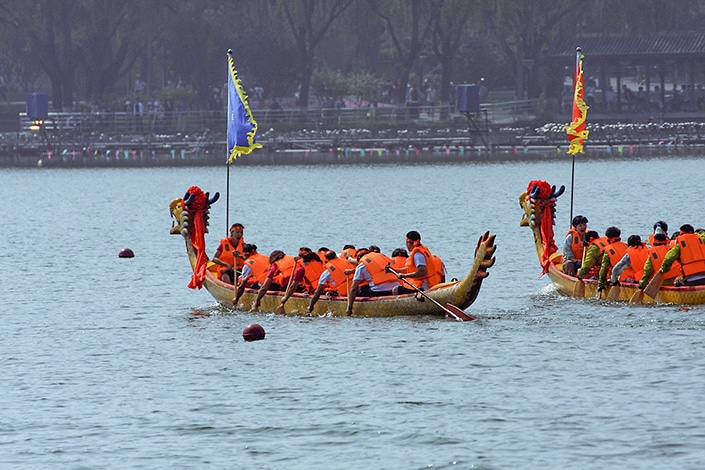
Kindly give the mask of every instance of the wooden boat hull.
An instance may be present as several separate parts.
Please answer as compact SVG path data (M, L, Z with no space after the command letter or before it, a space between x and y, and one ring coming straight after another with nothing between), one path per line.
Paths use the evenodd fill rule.
M545 210L553 210L557 198L551 198L543 200L534 200L525 192L519 196L520 205L524 211L520 224L531 229L534 235L534 241L539 261L544 260L545 247L552 243L545 243L541 228L541 222ZM691 305L705 304L705 286L682 287L662 286L654 299L644 294L642 303L661 303ZM561 264L562 256L558 252L550 254L547 258L550 262L546 273L559 293L572 297L576 297L578 279L563 273ZM598 298L597 285L597 280L584 280L584 293L581 298L606 299L609 294L611 287L606 288ZM637 284L620 283L619 296L615 301L629 302L639 289Z
M475 252L472 266L466 277L459 281L440 284L425 292L431 298L443 305L450 303L464 310L474 302L480 290L484 278L488 276L488 270L495 262L494 253L496 249L494 243L495 235L488 232L480 236ZM370 317L381 317L427 315L445 315L444 310L429 300L413 294L395 296L375 297L368 298L362 297L356 298L353 309L353 316ZM313 314L307 313L311 295L296 292L286 303L285 307L287 314L325 316L346 316L347 298L322 296L315 305ZM177 220L171 230L171 234L181 234L185 241L187 253L192 269L196 268L197 256L190 236L191 216L183 207L183 199L174 199L170 205L172 216ZM218 303L227 308L234 308L232 304L235 294L233 285L222 282L207 269L203 285ZM274 313L281 302L282 292L269 291L261 300L259 311ZM257 290L247 289L239 300L237 308L241 310L250 310L257 296Z

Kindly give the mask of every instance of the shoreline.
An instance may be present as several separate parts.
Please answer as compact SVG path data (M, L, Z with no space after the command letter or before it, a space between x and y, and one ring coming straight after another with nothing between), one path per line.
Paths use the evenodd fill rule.
M313 149L288 149L268 152L261 150L251 155L241 157L233 162L232 166L285 165L314 165L318 164L335 165L368 164L451 163L492 161L497 162L545 160L562 160L568 158L568 144L558 146L548 145L503 146L498 145L489 150L481 146L467 146L424 148L365 148L349 147L323 150ZM214 152L182 148L161 150L125 150L101 152L66 152L53 156L32 154L18 155L0 155L0 168L123 168L201 166L220 166L226 163L225 150L222 156L216 156ZM604 159L627 158L656 158L670 156L691 155L704 152L705 144L681 144L667 143L645 144L591 145L586 141L584 154L580 154L576 158Z

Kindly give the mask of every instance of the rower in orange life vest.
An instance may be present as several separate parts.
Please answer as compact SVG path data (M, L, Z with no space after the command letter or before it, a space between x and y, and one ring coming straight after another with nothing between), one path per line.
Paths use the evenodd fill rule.
M586 232L584 244L587 248L584 258L576 277L579 279L591 279L597 277L601 264L605 247L609 244L609 237L599 237L597 232L593 230ZM605 233L614 234L611 229L615 227L609 227ZM619 236L619 229L616 229Z
M674 286L688 286L705 285L705 242L701 236L695 233L693 226L689 224L684 224L680 229L680 235L674 241L674 245L666 254L659 271L664 273L668 272L672 265L676 260L680 262L683 275L674 280Z
M241 253L244 242L243 236L244 226L239 223L235 223L230 228L230 236L222 239L213 257L212 261L219 266L218 271L218 276L221 281L232 284L235 277L235 268L240 269L244 266L244 258Z
M310 248L304 247L299 248L299 256L295 259L298 261L296 270L294 271L293 278L288 285L284 296L281 301L280 306L284 307L287 301L295 291L305 291L313 295L318 285L319 279L325 267L317 254L312 252Z
M233 306L237 306L239 299L244 292L245 288L259 288L265 281L270 267L269 258L266 256L257 252L257 246L253 244L245 244L242 248L242 254L245 259L241 275L238 280L238 285L235 296L233 300Z
M671 241L668 235L668 224L664 221L657 221L653 227L653 233L649 235L648 242L649 246L654 247L654 238L655 234L660 233L664 234L668 243Z
M647 259L644 265L642 276L639 281L639 289L645 289L651 279L654 272L660 270L665 256L672 247L670 241L664 233L655 233L653 236L653 246L647 250ZM683 275L678 261L674 261L669 270L665 273L663 279L663 285L673 285L673 281L678 277Z
M331 295L347 297L349 282L349 275L344 272L350 268L350 263L346 260L338 257L334 251L330 250L325 254L325 269L320 275L317 286L311 299L307 312L312 313L316 304L323 292L327 292Z
M587 230L588 219L581 215L576 215L572 221L572 227L568 232L564 241L563 248L563 253L562 268L564 273L570 276L575 276L577 271L580 267L583 259L583 254L585 247L583 243L585 234Z
M296 261L294 257L287 255L282 250L274 250L269 257L270 266L264 282L260 288L256 299L251 310L253 312L259 311L261 300L264 296L267 290L284 291L288 284L289 278L292 274Z
M397 270L399 279L405 279L418 288L422 290L426 290L440 283L441 277L434 258L430 251L421 243L421 235L416 231L411 231L406 234L406 244L407 248L410 252L405 267L401 270ZM415 293L416 290L408 288L402 285L398 288L396 293L400 294Z
M369 297L393 295L395 289L400 288L400 283L398 277L385 269L393 261L387 256L378 252L372 252L367 249L362 249L357 252L356 256L358 263L354 271L353 280L350 290L346 312L347 315L352 315L354 301L358 294L364 297Z
M403 268L406 264L407 259L409 255L406 249L402 248L396 248L391 254L392 262L390 266L396 271L398 271Z
M626 253L616 265L612 268L612 272L610 280L612 285L618 285L622 282L636 283L642 278L645 264L648 258L648 247L642 241L640 235L631 235L628 237Z
M621 241L621 230L616 227L610 227L606 232L609 244L605 247L598 276L598 291L601 291L605 289L607 276L611 275L613 267L623 258L627 251L628 245ZM610 235L607 235L607 231L611 231Z

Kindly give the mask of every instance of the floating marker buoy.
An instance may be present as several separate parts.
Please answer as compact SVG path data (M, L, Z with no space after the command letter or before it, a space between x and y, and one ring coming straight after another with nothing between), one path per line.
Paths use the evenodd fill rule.
M123 248L119 253L118 257L119 256L121 258L133 258L134 256L134 251L129 248Z
M249 324L243 331L243 337L245 341L254 341L261 340L265 338L265 331L261 325L257 324Z

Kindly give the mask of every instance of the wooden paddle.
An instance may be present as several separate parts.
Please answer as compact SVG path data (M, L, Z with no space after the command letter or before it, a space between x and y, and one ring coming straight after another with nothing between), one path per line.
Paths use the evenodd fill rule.
M659 270L653 277L643 292L650 297L655 299L661 286L662 286L664 279L664 274Z
M575 284L574 284L572 296L576 298L583 298L585 295L585 284L583 280L579 279L577 279Z
M458 307L449 303L447 303L445 307L437 301L429 296L419 288L404 278L399 278L416 291L439 307L449 316L454 318L458 321L469 321L476 320L476 317L468 314ZM390 267L389 271L398 276L400 274Z
M642 303L643 301L644 296L644 292L642 289L638 289L632 296L629 301L629 304L635 304Z
M621 288L619 284L618 284L611 286L611 287L606 298L607 301L615 301L619 300L620 295L621 291Z
M292 269L285 294L283 298L282 299L282 303L276 308L275 313L276 314L284 314L286 313L284 303L285 305L286 300L284 300L284 298L291 287L295 274L298 263L298 259L297 259Z

